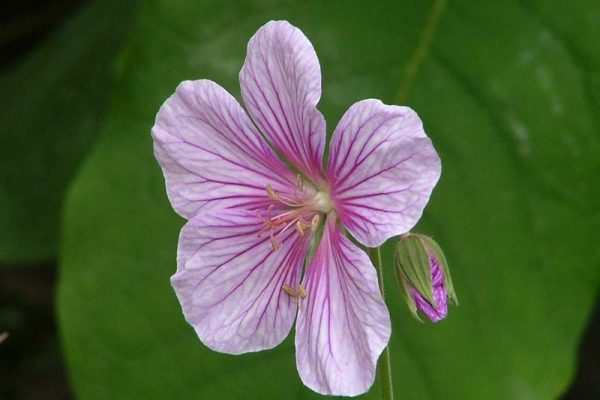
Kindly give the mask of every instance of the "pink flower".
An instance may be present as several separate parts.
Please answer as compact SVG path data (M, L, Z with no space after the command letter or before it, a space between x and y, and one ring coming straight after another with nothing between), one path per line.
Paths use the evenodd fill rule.
M306 386L322 394L357 395L366 392L374 381L377 359L390 338L390 317L379 290L376 272L366 253L346 237L346 229L360 243L371 248L412 228L418 220L440 175L440 161L415 112L406 107L388 106L376 99L357 102L345 113L333 134L325 169L323 157L326 137L325 119L316 107L321 95L321 72L315 50L301 31L285 21L267 23L251 38L240 77L242 95L248 114L224 88L209 80L183 81L161 108L152 131L156 157L164 172L168 195L174 209L188 221L180 233L176 273L171 280L187 321L191 324L202 342L215 351L236 354L272 348L283 341L297 318L295 343L298 373Z

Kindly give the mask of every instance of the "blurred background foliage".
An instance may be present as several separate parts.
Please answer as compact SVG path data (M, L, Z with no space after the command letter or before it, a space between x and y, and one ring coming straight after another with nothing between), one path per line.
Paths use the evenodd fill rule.
M0 78L0 117L2 133L0 140L0 241L0 260L21 263L46 260L56 257L59 240L59 221L66 187L98 134L103 123L114 74L114 60L134 19L135 2L89 1L69 20L22 61L8 69ZM30 25L38 26L54 8L43 6L37 13L22 16L6 26L0 39L10 40L9 32L24 30Z
M600 222L600 3L587 0L502 0L494 3L463 0L399 1L164 1L120 2L92 1L47 3L4 23L0 35L4 58L0 79L0 256L0 329L12 334L0 347L0 396L12 398L67 398L70 391L79 399L238 399L306 399L320 397L303 387L296 373L292 339L271 351L235 357L214 353L203 347L183 318L168 279L174 271L177 236L183 221L169 208L163 178L153 157L150 131L157 109L183 79L212 78L240 98L238 76L249 37L269 19L286 19L304 30L319 54L324 75L321 106L330 134L344 111L357 100L370 97L416 109L443 160L443 175L417 231L433 235L446 250L461 303L440 325L420 324L411 319L396 288L391 268L386 271L393 332L390 344L397 397L410 399L595 399L599 397L598 315L593 312L600 281L600 247L596 245ZM63 350L71 386L36 393L31 363L53 364ZM51 305L55 261L59 264L57 311L61 347L57 347ZM588 320L588 335L578 358L576 353ZM390 244L384 250L386 264L391 267ZM379 398L376 386L362 398ZM37 369L51 377L51 367Z

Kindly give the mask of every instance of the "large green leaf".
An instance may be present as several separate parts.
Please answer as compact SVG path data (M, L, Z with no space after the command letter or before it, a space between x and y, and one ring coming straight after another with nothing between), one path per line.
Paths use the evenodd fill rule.
M385 250L388 303L393 317L392 356L395 388L399 399L551 399L563 392L574 370L575 348L600 281L599 252L594 236L600 227L600 189L596 182L600 155L599 124L593 113L598 109L600 52L592 39L598 36L600 9L583 0L563 6L552 2L487 2L476 7L468 0L452 2L375 2L367 7L360 1L297 3L263 2L243 5L222 1L192 7L187 1L148 2L124 60L123 73L104 134L70 192L66 208L59 306L59 316L74 388L81 399L246 398L312 398L316 396L302 386L295 370L293 344L289 339L276 350L234 357L207 351L184 321L168 279L174 271L177 236L183 221L169 208L160 171L153 158L150 131L158 107L182 79L212 78L237 94L237 73L242 64L247 38L268 19L286 18L302 28L315 45L324 69L323 107L331 130L347 107L360 98L373 97L408 103L420 113L444 163L442 178L419 229L435 236L446 249L461 307L452 309L448 319L437 325L416 323L411 317L394 282L389 245ZM378 398L376 387L364 398Z
M125 1L117 3L103 0L89 2L63 26L18 66L0 76L0 86L2 93L0 97L0 262L29 262L49 259L55 256L58 245L60 212L67 185L100 129L110 90L114 60L135 15L135 2Z

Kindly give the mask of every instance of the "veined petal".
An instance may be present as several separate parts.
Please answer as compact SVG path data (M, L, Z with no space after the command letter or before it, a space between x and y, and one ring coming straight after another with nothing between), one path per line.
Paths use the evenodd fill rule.
M238 207L246 209L263 208L270 202L265 187L269 185L280 194L293 195L297 179L290 169L281 162L258 132L241 106L227 91L211 80L183 81L161 107L152 130L155 155L163 170L169 198L173 207L179 214L188 219L197 214L200 208L215 208Z
M321 95L321 72L317 56L311 43L299 29L285 21L271 21L259 29L248 43L246 60L240 74L240 79L242 96L252 118L278 151L300 170L318 182L322 179L322 161L325 138L325 119L316 107Z
M355 103L344 115L335 130L332 138L327 173L332 198L341 221L357 240L367 247L378 247L389 238L409 231L419 219L441 172L441 162L430 140L424 132L421 121L414 111L407 107L385 105L380 101L371 99Z
M201 341L213 350L226 353L237 354L271 348L280 343L290 331L297 309L296 299L285 292L284 285L297 286L307 248L307 237L302 238L292 228L278 237L282 245L274 251L268 234L263 237L256 236L262 223L255 213L234 209L221 210L204 212L188 221L180 233L178 253L178 270L171 280L186 319L194 328Z
M448 295L446 290L444 273L437 259L433 255L430 259L431 282L433 293L434 304L429 303L414 287L410 287L410 293L413 298L418 309L424 314L433 322L437 322L445 318L448 313L448 306L447 301Z
M366 253L346 238L336 225L334 218L330 217L327 222L322 239L307 270L303 283L308 295L301 302L298 315L296 331L296 345L297 367L302 380L306 386L322 394L354 396L366 392L375 380L377 359L387 344L391 333L391 326L389 314L380 293L376 272Z

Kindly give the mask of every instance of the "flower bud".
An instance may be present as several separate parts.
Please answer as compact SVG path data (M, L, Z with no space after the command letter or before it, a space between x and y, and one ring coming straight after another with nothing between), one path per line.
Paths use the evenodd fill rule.
M454 304L458 305L446 259L439 245L431 238L420 234L408 233L401 236L395 252L395 270L405 299L411 312L416 319L422 321L418 314L417 310L426 316L433 322L439 321L447 316L447 298Z

